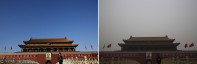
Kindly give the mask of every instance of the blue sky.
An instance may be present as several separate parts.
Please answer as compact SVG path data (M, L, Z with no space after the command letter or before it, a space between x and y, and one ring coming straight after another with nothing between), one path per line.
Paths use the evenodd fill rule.
M93 51L96 51L98 46L97 41L98 43L98 1L96 0L41 0L43 1L37 0L16 0L18 1L12 0L14 1L6 0L1 0L0 3L0 52L4 52L5 45L6 47L6 52L14 52L22 50L18 47L19 44L23 44L23 41L28 40L29 40L30 37L35 38L61 38L66 37L71 40L74 40L74 43L79 45L77 48L78 51L92 51L91 47L90 49L90 44L94 45L93 46ZM88 49L89 50L85 50L84 44L85 45L86 45ZM11 45L13 49L11 51L10 49Z

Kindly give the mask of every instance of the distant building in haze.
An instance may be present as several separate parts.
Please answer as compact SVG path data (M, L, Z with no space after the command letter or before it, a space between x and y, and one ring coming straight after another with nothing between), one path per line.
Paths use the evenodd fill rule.
M122 40L125 42L123 43L121 43L117 44L121 47L121 51L174 51L178 49L176 47L181 43L174 43L172 42L176 39L169 39L168 36L162 37L133 37L131 35L129 39Z
M177 47L180 43L173 43L175 39L171 39L167 37L169 36L159 37L132 37L132 36L128 39L123 40L124 42L125 43L121 43L117 44L121 47L121 50L119 51L100 51L99 56L99 63L102 64L196 64L197 62L197 51L193 50L187 51L177 50L176 46ZM193 43L190 47L195 47Z

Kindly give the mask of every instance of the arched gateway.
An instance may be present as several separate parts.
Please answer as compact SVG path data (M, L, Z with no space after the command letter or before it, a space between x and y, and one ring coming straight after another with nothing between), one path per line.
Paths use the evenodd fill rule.
M46 64L52 64L52 63L49 59L48 61L47 59Z

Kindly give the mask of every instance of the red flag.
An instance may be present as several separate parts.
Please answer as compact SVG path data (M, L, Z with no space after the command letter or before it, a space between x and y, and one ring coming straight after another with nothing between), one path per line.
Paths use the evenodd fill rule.
M186 49L188 46L186 42L185 47Z
M103 50L105 48L105 44L104 43Z
M91 43L90 46L91 44L91 49L93 49L93 47Z
M86 51L87 49L86 44L85 46Z
M12 49L12 45L10 49L11 51Z
M106 47L109 48L111 47L111 44L110 44Z
M193 47L194 45L194 43L193 43L189 45L189 47Z

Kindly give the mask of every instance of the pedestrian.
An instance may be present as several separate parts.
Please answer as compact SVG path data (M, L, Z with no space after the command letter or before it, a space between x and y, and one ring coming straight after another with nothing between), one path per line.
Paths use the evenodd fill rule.
M158 54L157 60L157 64L161 64L161 58Z
M59 53L58 60L59 64L63 64L63 56L62 58L61 53Z

